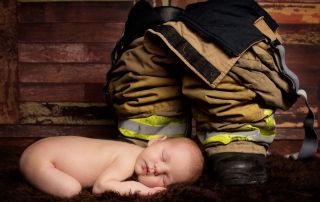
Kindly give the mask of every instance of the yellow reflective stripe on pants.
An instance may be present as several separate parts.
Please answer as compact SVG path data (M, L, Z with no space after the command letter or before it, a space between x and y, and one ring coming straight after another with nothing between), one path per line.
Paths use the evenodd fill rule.
M147 125L154 126L161 126L169 124L182 124L186 123L186 118L184 117L168 117L156 115L153 115L146 118L138 118L130 119L131 121Z
M274 111L270 109L264 109L263 111L265 118L261 122L263 123L251 123L253 124L248 123L234 131L230 132L231 131L219 131L203 132L202 134L198 134L199 140L204 144L217 143L228 144L234 141L249 141L270 144L272 143L275 137L276 133L275 131L276 127L276 123L274 117Z
M148 140L160 137L161 136L167 136L172 137L185 136L187 129L187 122L186 118L174 117L167 117L154 115L146 118L140 118L123 120L119 120L118 127L121 134L126 137L135 138L144 140Z
M217 143L228 144L233 141L244 141L261 142L265 143L270 144L274 141L275 133L265 136L259 131L261 130L253 130L253 131L233 132L208 132L204 135L200 135L199 138L203 137L202 141L200 138L200 140L204 146L205 145L211 143Z
M269 109L265 109L264 112L265 116L266 115L268 116L264 118L264 120L266 123L266 127L263 129L270 130L274 130L276 126L276 123L274 117L274 111Z
M157 138L159 138L163 135L157 135L143 134L133 131L128 130L123 128L119 128L120 133L124 136L128 138L133 138L143 140L149 140Z
M264 112L264 113L266 116L262 121L266 122L264 123L266 124L262 127L253 126L252 124L246 124L237 130L238 131L247 131L260 130L261 135L264 136L271 136L275 134L276 124L276 122L274 116L274 111L269 109L265 109Z

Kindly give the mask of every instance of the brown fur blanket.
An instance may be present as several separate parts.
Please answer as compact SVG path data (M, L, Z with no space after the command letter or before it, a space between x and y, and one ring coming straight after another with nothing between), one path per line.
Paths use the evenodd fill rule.
M120 196L115 193L107 193L100 195L92 195L89 189L84 190L77 196L71 199L59 199L45 194L35 189L25 181L18 169L18 160L21 152L13 148L1 145L0 150L0 201L11 202L60 201L82 201L86 202L109 201L194 201L198 202L211 201L282 201L297 201L301 202L312 201L320 201L320 158L304 162L298 162L290 160L277 156L272 156L268 157L268 170L269 178L268 182L262 185L251 185L235 187L229 187L221 185L217 183L209 177L207 169L195 185L176 185L169 187L167 191L153 196L145 197L141 197L136 195L124 196Z

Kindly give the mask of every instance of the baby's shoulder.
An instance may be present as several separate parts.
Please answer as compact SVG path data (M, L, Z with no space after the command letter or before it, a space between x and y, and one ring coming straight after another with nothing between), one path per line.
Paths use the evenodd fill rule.
M105 140L105 144L111 147L114 147L115 149L124 150L129 150L138 146L136 145L125 142L116 140Z
M110 150L111 148L112 153L117 154L117 159L122 161L123 159L128 160L132 158L133 159L135 159L137 155L140 150L140 147L136 145L124 142L118 141L111 141L109 142L108 142Z

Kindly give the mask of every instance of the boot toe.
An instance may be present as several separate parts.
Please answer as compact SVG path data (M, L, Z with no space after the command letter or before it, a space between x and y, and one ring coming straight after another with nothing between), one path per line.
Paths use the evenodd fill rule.
M220 154L215 154L209 157L209 171L213 176L216 179L223 184L228 185L235 185L256 184L261 184L267 181L267 173L265 167L266 158L263 154L241 153L218 153Z

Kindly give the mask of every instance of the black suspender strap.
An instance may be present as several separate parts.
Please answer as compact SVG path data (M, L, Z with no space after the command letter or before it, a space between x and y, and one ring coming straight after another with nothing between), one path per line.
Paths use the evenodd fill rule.
M274 52L274 57L281 73L289 80L292 86L293 91L299 96L303 97L305 101L306 105L308 109L308 113L305 119L304 123L304 127L305 135L304 140L299 152L292 154L285 155L287 157L296 160L305 160L314 157L317 151L318 147L318 135L315 130L313 124L314 126L314 121L315 117L309 104L307 98L307 94L305 90L299 88L299 80L297 76L289 69L285 62L285 48L281 45L280 40L276 33L273 32L262 18L259 18L255 23L255 25L269 40Z
M302 96L304 98L306 105L308 109L308 113L305 119L304 123L305 137L302 145L299 152L297 153L287 155L285 156L296 160L302 160L311 158L316 154L318 146L318 136L313 126L315 117L309 104L307 98L307 94L305 90L299 88L299 82L298 78L287 66L285 62L285 50L283 46L281 45L277 45L275 46L274 47L274 55L276 59L277 64L282 74L291 81L293 89L296 93L298 96Z

